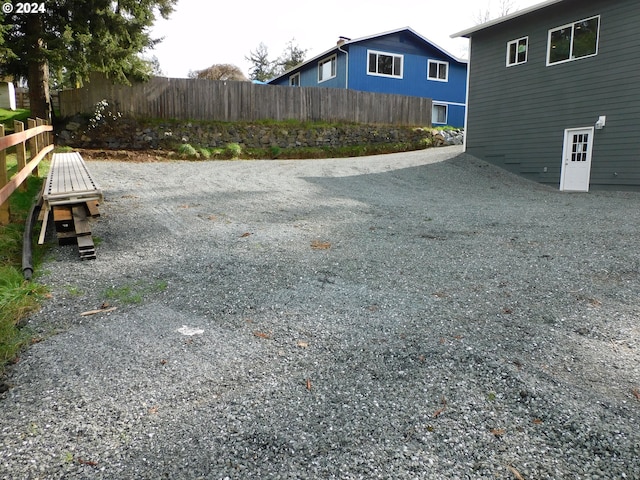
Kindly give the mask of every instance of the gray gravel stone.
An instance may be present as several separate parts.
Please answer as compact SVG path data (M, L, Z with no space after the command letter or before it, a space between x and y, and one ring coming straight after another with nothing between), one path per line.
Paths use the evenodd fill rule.
M640 194L627 192L565 193L518 178L461 153L460 146L384 156L337 160L137 163L89 162L89 168L107 195L93 233L98 240L96 261L80 261L74 248L54 246L38 278L53 294L27 324L44 339L27 350L10 372L11 389L1 395L0 477L15 479L194 479L277 478L370 479L516 479L640 479L640 401L634 393L640 388L639 265ZM118 308L114 312L80 316L105 303Z

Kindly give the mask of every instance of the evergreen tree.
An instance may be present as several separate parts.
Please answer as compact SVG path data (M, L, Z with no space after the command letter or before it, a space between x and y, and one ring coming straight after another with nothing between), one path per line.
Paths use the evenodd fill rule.
M127 84L133 79L145 79L152 73L154 67L150 61L141 58L140 54L161 40L151 38L149 30L158 15L165 19L169 17L177 0L50 0L44 3L44 12L25 14L10 13L5 15L4 46L0 40L0 76L11 75L17 78L26 78L29 88L32 115L47 120L51 119L49 92L50 78L59 83L65 80L75 86L81 86L92 71L101 72L119 82ZM3 46L11 51L5 55L2 51Z
M277 67L274 62L270 61L268 57L268 49L265 44L261 42L258 46L255 51L250 51L249 55L244 58L252 64L249 73L250 80L266 81L275 76L276 69Z
M261 42L255 51L251 51L249 56L245 57L252 65L250 69L249 75L252 80L266 81L304 62L307 50L304 50L294 43L295 39L293 39L288 42L284 51L280 57L274 61L269 60L268 49L265 44Z
M279 70L278 75L287 71L304 62L306 55L307 50L301 49L298 45L294 43L295 39L291 39L287 44L285 50L277 62L280 72Z

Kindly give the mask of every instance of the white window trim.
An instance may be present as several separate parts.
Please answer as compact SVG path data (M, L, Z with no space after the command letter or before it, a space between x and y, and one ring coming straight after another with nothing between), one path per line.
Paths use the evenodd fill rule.
M448 82L449 70L450 69L449 62L438 60L434 60L430 59L428 60L427 71L427 79L430 81ZM441 79L437 77L432 77L429 75L430 71L430 65L433 64L442 65L446 65L446 75L444 79Z
M431 113L432 125L447 125L448 119L449 108L449 104L445 103L437 102L432 102L432 111ZM445 121L443 122L433 122L433 110L435 106L440 106L445 107Z
M300 72L299 72L295 74L294 74L289 77L289 86L296 86L300 86ZM293 79L294 79L297 78L298 83L295 85L293 83Z
M337 75L337 54L336 56L335 54L331 56L319 61L318 64L318 83L321 83L329 80L336 77ZM331 62L336 62L336 66L334 74L322 79L320 79L320 72L323 67L326 63L330 63Z
M547 49L546 66L552 66L593 57L598 55L599 49L599 40L601 20L601 15L596 15L589 17L583 19L549 29L548 34ZM573 50L574 26L578 23L594 19L598 18L598 29L596 37L596 50L594 54L578 57L579 58L572 57ZM572 27L571 51L570 58L563 60L550 63L551 45L551 36L552 32L568 27Z
M529 38L530 37L526 36L507 42L506 61L506 66L509 67L520 65L527 63L528 60ZM522 40L526 40L526 45L525 60L519 62L517 58L518 58L517 46ZM510 55L510 48L514 43L516 46L516 61L513 63L509 63Z
M378 76L382 77L398 79L402 79L404 74L404 55L395 53L381 51L371 50L367 50L367 74L373 76ZM382 55L400 58L400 75L386 74L375 72L370 72L370 54Z

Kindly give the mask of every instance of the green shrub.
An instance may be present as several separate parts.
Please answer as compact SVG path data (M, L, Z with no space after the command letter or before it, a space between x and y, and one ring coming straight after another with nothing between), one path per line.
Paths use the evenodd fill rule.
M196 149L191 145L187 143L183 144L181 144L178 149L178 153L182 156L188 158L198 158L198 153Z
M271 158L275 159L279 157L282 152L281 148L277 146L271 146L270 148L269 146L269 151Z
M230 159L238 159L242 153L242 148L240 144L236 143L231 143L226 145L225 150Z
M212 150L204 147L200 147L198 150L198 152L201 158L207 160L211 158L212 156Z

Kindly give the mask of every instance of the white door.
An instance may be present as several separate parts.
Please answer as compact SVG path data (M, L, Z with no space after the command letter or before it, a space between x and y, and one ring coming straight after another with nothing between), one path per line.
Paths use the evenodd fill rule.
M588 128L566 129L565 134L563 152L563 159L560 182L560 190L565 191L580 191L587 192L589 188L594 130L593 126Z

